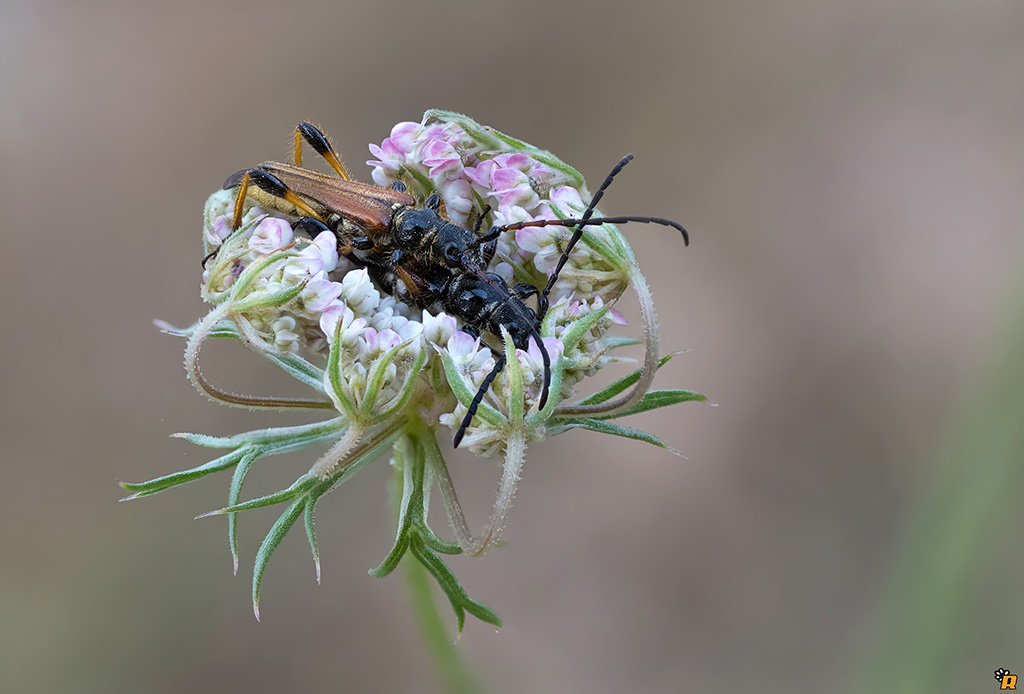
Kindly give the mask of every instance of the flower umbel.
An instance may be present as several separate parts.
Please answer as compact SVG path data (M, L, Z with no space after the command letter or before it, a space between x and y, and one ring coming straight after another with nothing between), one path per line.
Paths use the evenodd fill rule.
M483 554L498 544L521 475L527 444L576 427L668 446L652 435L610 421L615 418L705 397L687 390L649 391L655 373L672 355L659 358L657 325L650 292L625 239L612 224L587 226L548 295L551 305L538 328L550 365L550 394L541 408L546 372L542 351L534 339L523 350L503 327L500 335L472 336L457 317L413 308L375 284L366 268L339 255L339 239L329 230L309 239L293 232L288 216L244 202L241 227L231 230L235 191L218 191L206 202L203 237L206 252L219 248L204 270L201 294L213 309L190 329L178 330L161 323L165 331L187 338L184 366L198 391L220 403L253 409L307 408L331 411L331 418L308 425L257 430L230 437L179 434L196 444L228 451L205 465L141 483L122 483L135 499L232 468L227 506L204 515L228 516L229 542L237 573L237 521L240 511L283 503L284 510L256 553L252 598L257 616L263 571L276 548L301 515L320 579L314 512L320 499L390 448L402 491L395 545L373 575L386 576L408 553L425 567L449 597L461 632L466 611L487 623L501 624L495 613L469 598L439 554ZM591 197L580 174L557 157L458 114L429 110L421 123L398 123L380 146L370 145L373 182L383 187L400 180L418 201L438 193L447 219L463 227L480 218L495 225L581 217ZM494 378L462 443L479 456L504 455L504 469L492 517L479 535L470 531L436 437L439 430L457 431L478 391L488 378ZM199 371L199 350L209 337L231 337L272 361L313 391L308 399L240 395L216 388ZM489 269L510 285L527 283L543 289L563 255L574 228L551 225L506 230L498 237L496 253ZM258 459L313 446L327 449L287 489L243 502L242 485ZM643 366L595 394L575 399L576 389L585 378L622 359L612 354L618 347L644 343ZM629 286L638 294L644 340L613 334L626 320L612 306ZM435 484L441 495L456 542L441 540L428 526L429 497Z

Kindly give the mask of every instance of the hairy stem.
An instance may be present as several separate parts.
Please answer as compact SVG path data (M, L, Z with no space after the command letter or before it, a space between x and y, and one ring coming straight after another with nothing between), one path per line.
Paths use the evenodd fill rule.
M485 530L469 552L473 556L481 556L496 545L511 508L521 475L525 460L526 444L526 432L523 426L512 426L506 446L506 457L502 478L491 517Z
M202 343L218 323L230 314L231 306L228 301L212 310L197 324L188 339L185 351L184 363L190 381L199 392L211 400L220 404L254 410L279 410L299 408L304 409L334 409L334 405L329 401L299 398L267 397L239 394L222 390L206 380L199 367L199 359Z
M346 458L350 452L361 440L366 429L360 424L353 421L349 425L342 437L332 445L330 449L310 467L310 473L322 479L327 479Z

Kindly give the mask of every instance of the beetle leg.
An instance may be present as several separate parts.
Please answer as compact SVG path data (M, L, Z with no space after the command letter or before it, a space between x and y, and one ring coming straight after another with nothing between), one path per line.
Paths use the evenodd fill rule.
M236 198L232 217L231 230L237 230L241 225L243 204L248 192L248 188L250 183L250 176L247 171L243 176L239 184L239 189Z
M532 296L537 296L538 304L538 315L542 316L546 314L548 306L548 301L547 297L542 296L540 289L529 283L523 283L512 286L511 290L512 294L524 302Z
M228 178L223 187L225 189L238 188L233 210L231 226L232 231L237 230L241 225L245 200L249 193L250 186L254 186L272 197L286 201L304 215L319 220L321 215L279 179L268 172L258 168L240 170ZM219 247L203 259L203 267L217 253Z
M408 292L409 296L415 299L420 296L421 292L420 287L410 273L401 267L394 267L395 273L404 284Z
M353 180L327 136L315 126L307 122L302 122L296 127L294 137L295 141L294 162L297 166L301 164L301 147L303 138L332 167L339 177L346 181Z
M478 217L475 223L473 231L475 235L479 234L481 228L487 215L489 214L492 209L490 205L485 205Z
M540 290L535 286L529 283L520 283L522 284L517 284L511 288L512 293L520 299L524 301L530 297L539 294Z
M290 224L294 230L298 230L307 234L310 238L314 238L324 231L330 231L329 227L320 220L310 217L300 217Z
M241 225L241 221L243 214L243 204L248 192L248 188L250 183L250 171L238 172L230 177L225 183L224 188L226 189L237 185L239 190L235 202L233 210L231 226L232 231L237 230ZM205 268L209 260L218 254L220 247L219 245L203 258L201 266ZM240 179L234 180L241 174Z
M240 170L228 178L224 184L223 189L238 187L239 191L236 199L232 224L233 229L237 229L241 224L242 212L244 200L249 193L249 187L254 186L270 196L284 201L296 208L298 212L281 207L277 207L280 211L298 216L307 216L323 221L320 214L281 180L269 172L259 168Z
M505 229L505 227L494 226L485 234L476 238L475 243L481 245L498 238Z

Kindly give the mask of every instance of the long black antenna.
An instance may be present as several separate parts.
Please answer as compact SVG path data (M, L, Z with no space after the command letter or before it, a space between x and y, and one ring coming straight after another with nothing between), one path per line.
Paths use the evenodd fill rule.
M470 405L467 413L460 425L459 429L454 437L453 446L458 448L485 394L493 381L504 367L506 359L504 354L501 354L492 369L485 378Z
M634 155L630 153L623 157L612 169L596 192L575 229L572 236L553 273L549 277L547 284L541 294L541 300L546 299L566 263L573 248L582 236L584 227L591 218L598 203L603 196L605 191L611 184L615 176L633 159ZM539 315L538 320L542 319L545 315ZM540 309L544 309L543 302Z
M538 297L537 327L545 316L549 307L548 296L566 263L574 247L583 236L583 227L608 223L623 224L628 222L653 223L674 228L681 232L686 246L689 242L688 232L676 222L664 218L636 216L602 217L594 218L593 214L599 202L617 174L635 157L628 153L620 160L606 177L592 198L583 215L579 219L530 220L492 228L488 233L474 238L473 245L480 245L496 238L505 231L532 227L553 226L574 227L573 233L545 287ZM454 447L459 446L486 393L507 361L503 353L482 383L468 409L454 438ZM539 334L539 329L535 328L532 335L537 342L543 357L545 372L544 386L539 403L540 408L545 407L550 383L550 358ZM483 214L476 223L475 233L480 229Z
M482 401L492 382L502 370L506 362L506 356L502 354L491 371L482 383L468 409L454 438L454 448L458 447L466 431L470 425ZM546 404L549 395L550 377L550 357L538 331L534 330L531 335L536 341L542 356L544 368L544 377L542 391L537 405L542 410Z
M555 226L574 227L579 224L581 220L577 218L568 218L564 219L539 219L513 223L499 227L494 227L486 234L474 240L474 244L487 242L495 238L505 231L516 230L531 227ZM685 246L689 243L688 233L679 223L665 218L645 216L617 216L613 217L592 217L583 226L594 226L606 223L617 224L623 224L631 222L652 223L675 228L682 233Z
M535 329L532 336L536 341L542 356L544 371L543 385L541 394L538 405L539 409L543 409L546 404L549 392L551 374L550 363L550 358L538 330Z

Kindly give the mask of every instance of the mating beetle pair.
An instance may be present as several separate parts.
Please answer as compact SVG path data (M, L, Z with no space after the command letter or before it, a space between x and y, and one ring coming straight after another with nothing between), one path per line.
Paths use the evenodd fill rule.
M506 329L516 348L527 349L531 338L535 339L543 359L544 379L538 406L545 407L551 380L550 359L538 330L547 311L549 294L586 226L635 222L660 224L678 229L688 245L688 232L675 221L653 217L593 217L594 210L612 180L633 157L627 154L609 173L580 218L534 220L493 227L482 235L479 230L488 211L481 212L472 231L445 220L440 213L440 197L436 194L429 195L421 207L398 180L389 189L353 181L325 134L305 121L295 129L294 165L271 161L235 173L224 183L224 189L238 188L232 223L233 229L240 227L245 197L253 198L260 205L296 217L293 226L313 236L327 229L337 236L339 253L366 269L381 288L407 304L433 312L445 311L463 322L462 330L476 336L485 333L498 336ZM509 286L502 277L488 270L499 235L506 231L543 226L574 227L574 231L544 289L526 283ZM494 349L496 362L477 392L455 436L453 445L458 446L491 384L505 364L505 353ZM321 174L301 166L301 151L303 139L332 166L338 177ZM537 296L537 309L526 306L527 299Z

